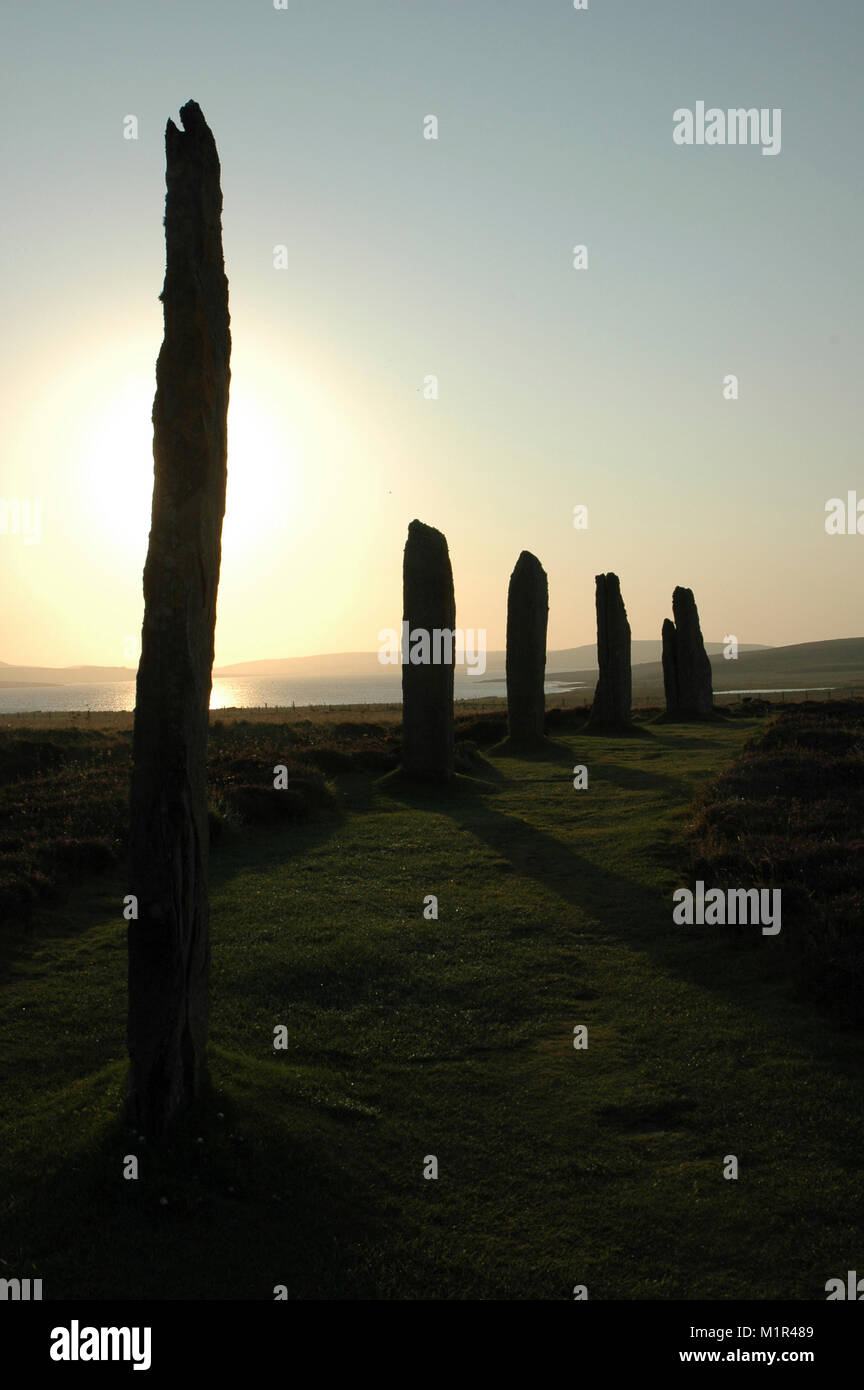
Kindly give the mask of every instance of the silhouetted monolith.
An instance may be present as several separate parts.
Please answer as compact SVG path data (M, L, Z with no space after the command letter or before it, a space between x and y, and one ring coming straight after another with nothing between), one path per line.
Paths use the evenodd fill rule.
M454 773L454 741L453 710L455 637L455 606L452 572L446 539L441 532L416 520L410 523L403 561L403 635L402 652L403 732L402 747L404 772L413 778L436 782L448 782Z
M197 104L189 101L180 111L182 130L169 120L166 129L166 272L163 290L164 337L157 363L153 423L154 482L150 539L144 574L145 605L135 713L130 818L130 891L137 899L137 919L130 920L128 1041L130 1056L129 1118L142 1132L158 1134L199 1094L205 1056L209 983L208 822L206 792L206 757L222 523L225 507L230 344L227 282L222 254L220 166L214 139Z
M703 716L711 714L713 709L712 667L704 646L697 609L692 590L678 586L673 590L673 610L674 624L666 618L662 628L662 658L667 714L675 716Z
M545 693L544 688L548 610L548 586L547 575L538 559L530 552L522 551L510 578L508 593L506 642L506 673L509 735L514 742L534 743L543 740L545 725Z
M667 714L676 714L679 708L678 691L678 673L677 634L675 624L668 618L663 621L661 633L662 651L662 666Z
M631 701L632 687L631 664L631 632L620 590L619 580L614 573L595 576L597 628L597 648L599 675L588 724L596 727L627 728L631 727Z

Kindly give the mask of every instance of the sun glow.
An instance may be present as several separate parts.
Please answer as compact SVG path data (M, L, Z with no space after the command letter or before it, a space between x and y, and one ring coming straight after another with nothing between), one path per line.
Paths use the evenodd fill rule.
M79 505L103 535L122 541L127 546L138 546L149 535L153 482L151 415L154 389L152 380L129 374L109 398L97 397L81 436L75 467ZM296 510L296 469L292 451L279 436L265 406L251 393L241 389L231 395L228 414L228 474L223 539L224 553L233 557L253 551L264 532L277 531Z
M278 536L279 532L293 531L298 501L298 470L294 446L279 433L266 405L253 392L240 388L231 394L228 413L228 476L225 517L223 527L223 553L228 560L243 557L255 550L265 536Z
M96 396L82 435L78 454L76 476L79 506L102 534L127 546L138 544L149 532L150 510L152 491L152 428L150 421L153 393L152 380L130 373L109 397Z

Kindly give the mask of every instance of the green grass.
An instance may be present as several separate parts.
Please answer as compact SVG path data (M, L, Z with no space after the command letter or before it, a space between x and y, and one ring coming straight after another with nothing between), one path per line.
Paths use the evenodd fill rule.
M773 938L672 926L671 891L690 880L684 829L692 796L737 757L756 720L700 725L646 724L640 738L586 737L559 727L543 757L489 755L447 792L418 791L371 771L340 780L342 813L225 836L212 860L211 1084L195 1122L158 1158L119 1121L125 1073L125 945L122 874L113 869L72 889L63 908L40 909L2 987L0 1217L4 1276L43 1277L45 1298L271 1298L278 1283L294 1298L569 1299L577 1282L595 1299L824 1299L825 1281L861 1263L860 1162L864 1129L862 1040L794 997ZM122 1180L124 1154L140 1157L139 1181ZM588 764L589 790L572 789L574 763ZM739 1181L722 1179L724 1155L739 1157ZM589 1049L573 1050L573 1026L588 1025ZM273 1051L273 1028L288 1026L289 1050ZM425 1154L439 1159L439 1180L423 1180ZM439 920L424 921L423 900L438 896Z

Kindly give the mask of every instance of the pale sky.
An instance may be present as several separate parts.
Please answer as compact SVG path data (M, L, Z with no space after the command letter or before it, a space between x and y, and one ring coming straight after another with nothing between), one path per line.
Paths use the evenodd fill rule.
M825 502L864 486L860 439L862 303L861 78L864 8L859 0L592 0L584 13L567 0L289 0L285 11L261 0L5 3L0 20L4 215L0 243L4 320L0 344L0 500L42 504L40 543L0 533L0 659L9 663L126 665L140 632L152 471L150 414L162 333L164 125L190 97L200 103L220 151L233 345L228 490L215 662L377 648L378 630L400 624L402 547L413 517L443 530L451 548L459 626L486 629L489 648L503 648L508 578L521 549L533 550L549 572L551 649L594 640L594 574L618 573L634 638L658 638L676 583L694 589L706 639L779 644L858 635L864 536L827 536ZM676 146L672 112L697 105L781 109L782 150L767 158L758 146ZM574 505L588 505L588 530L573 529ZM723 399L724 376L738 375L739 399ZM588 268L573 269L575 244L588 246ZM138 117L139 139L123 139L125 116ZM438 376L438 400L424 399L424 378ZM285 244L289 268L274 269L274 246ZM438 118L438 140L423 139L426 116Z

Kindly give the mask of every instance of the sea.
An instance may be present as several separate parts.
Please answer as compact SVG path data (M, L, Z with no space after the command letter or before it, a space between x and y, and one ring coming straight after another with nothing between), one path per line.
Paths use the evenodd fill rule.
M395 676L366 680L347 677L311 677L272 678L257 676L214 676L210 709L324 707L392 703L401 703L401 673ZM128 680L87 684L16 686L0 687L0 713L22 713L131 711L135 705L135 681ZM505 678L475 677L454 673L454 697L455 701L507 696ZM547 695L588 688L582 684L547 680L545 687Z

